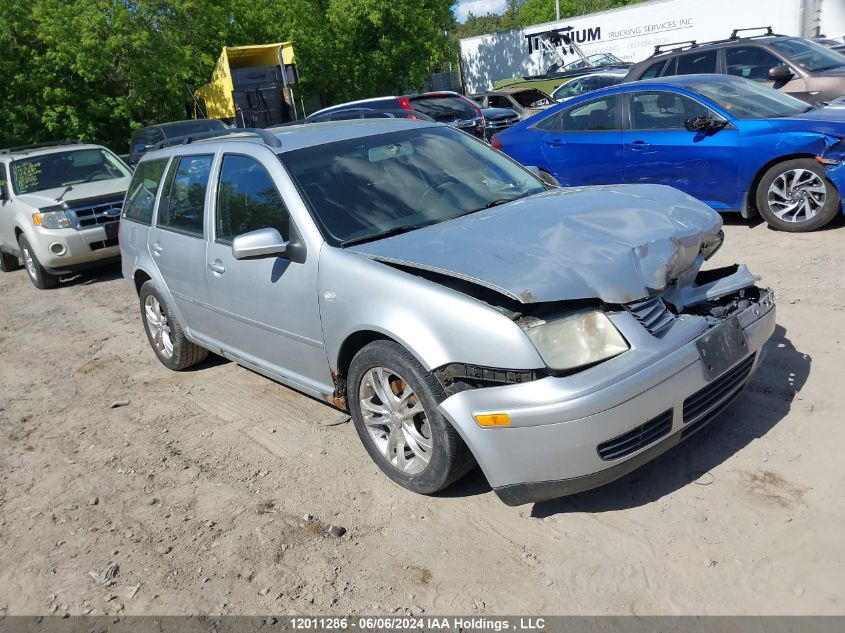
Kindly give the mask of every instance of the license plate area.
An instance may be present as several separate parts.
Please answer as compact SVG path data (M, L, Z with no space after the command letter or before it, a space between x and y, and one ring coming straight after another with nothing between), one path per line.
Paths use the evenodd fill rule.
M710 381L723 373L748 353L748 344L743 330L738 318L735 316L714 327L699 339L696 343L703 366L706 380Z

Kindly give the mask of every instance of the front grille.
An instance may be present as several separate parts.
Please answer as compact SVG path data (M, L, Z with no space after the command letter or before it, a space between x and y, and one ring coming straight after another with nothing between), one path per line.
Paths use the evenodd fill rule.
M598 445L597 450L601 459L607 461L621 458L631 454L667 435L671 430L673 418L673 409L670 409L640 426L624 434Z
M669 311L661 296L651 298L629 303L624 306L652 335L658 336L671 326L675 318L674 314Z
M74 203L78 206L69 206L67 212L72 227L78 229L83 229L108 224L119 221L123 202L123 197L117 199L102 201L98 201L94 203Z
M754 362L754 355L752 355L714 381L685 400L683 406L683 416L685 424L695 424L702 421L712 419L732 398L740 392L745 381L749 375Z
M518 117L511 120L497 120L493 121L488 119L486 126L489 129L498 129L510 127L519 121Z

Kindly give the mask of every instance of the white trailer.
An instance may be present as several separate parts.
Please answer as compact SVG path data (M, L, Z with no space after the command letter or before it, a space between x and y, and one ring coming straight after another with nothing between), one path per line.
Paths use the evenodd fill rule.
M707 41L727 38L733 29L771 25L776 33L806 37L845 34L845 0L652 0L634 5L519 29L467 38L460 41L463 79L467 93L476 93L493 87L494 82L501 79L543 74L552 61L540 51L529 52L527 35L570 26L573 39L586 55L608 52L625 61L637 62L652 54L656 45L685 40Z

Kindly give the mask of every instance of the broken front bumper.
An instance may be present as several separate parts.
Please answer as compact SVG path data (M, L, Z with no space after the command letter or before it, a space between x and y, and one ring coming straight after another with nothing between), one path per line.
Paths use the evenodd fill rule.
M498 496L509 506L547 500L600 486L624 475L682 441L713 419L748 383L762 359L764 345L775 329L775 309L771 292L761 291L758 300L728 319L743 333L744 352L714 377L698 348L716 328L703 328L699 317L679 321L672 329L686 340L668 353L648 356L648 364L638 363L636 371L625 373L625 366L644 353L633 340L632 351L574 376L545 378L525 384L461 391L442 402L440 409L462 435ZM511 426L482 428L473 421L476 413L507 412ZM625 327L626 315L616 315L624 335L634 339L632 327ZM591 390L584 384L590 377L603 379ZM694 326L699 327L694 336L687 336Z

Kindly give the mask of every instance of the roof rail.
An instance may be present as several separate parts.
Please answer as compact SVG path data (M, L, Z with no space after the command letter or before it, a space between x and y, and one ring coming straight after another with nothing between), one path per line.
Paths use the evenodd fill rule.
M763 26L759 27L751 27L739 29L734 29L731 34L729 39L732 40L740 39L738 33L742 32L758 30L765 29L766 33L762 35L758 35L753 37L765 37L777 35L773 31L772 26Z
M259 137L264 145L273 148L278 148L282 146L281 142L277 136L268 130L259 128L231 128L212 132L202 132L176 137L159 142L154 145L152 149L155 150L178 145L190 144L194 141L204 140L244 134L245 135L251 134ZM228 140L239 140L238 138Z
M63 140L16 146L0 149L0 153L5 154L16 152L50 147L82 144L83 142L78 139L65 139Z
M699 45L696 40L690 40L684 41L656 45L654 51L653 55L655 55L666 52L670 52L690 48L695 48Z

